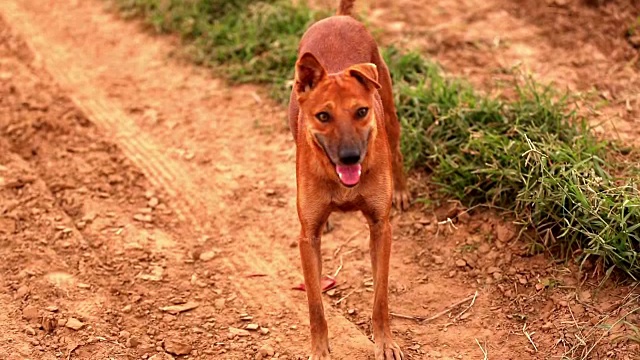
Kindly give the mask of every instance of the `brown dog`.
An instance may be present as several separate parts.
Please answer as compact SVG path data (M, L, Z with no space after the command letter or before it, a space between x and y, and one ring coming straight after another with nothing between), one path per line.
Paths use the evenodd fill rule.
M309 28L301 40L294 87L291 95L289 113L290 126L297 145L296 175L297 179L297 208L301 226L299 243L309 307L312 347L311 360L329 359L328 329L323 307L320 284L322 262L320 249L322 229L332 211L361 211L368 221L370 230L370 250L374 280L374 303L372 317L376 360L399 360L404 358L390 331L388 303L388 276L392 234L389 219L392 202L402 209L408 208L409 201L399 144L400 128L393 99L390 74L371 35L362 24L350 16L354 0L342 0L337 15L320 21Z

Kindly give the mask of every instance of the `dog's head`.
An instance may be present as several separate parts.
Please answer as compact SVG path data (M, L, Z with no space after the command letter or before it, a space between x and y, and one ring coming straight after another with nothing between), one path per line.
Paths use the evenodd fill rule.
M380 87L377 68L374 64L368 63L354 65L339 73L329 75L312 53L304 53L296 63L295 92L305 120L305 127L307 138L318 151L328 158L332 167L331 171L335 172L343 185L350 187L359 183L362 171L362 163L366 156L370 140L377 131L374 111L375 93Z

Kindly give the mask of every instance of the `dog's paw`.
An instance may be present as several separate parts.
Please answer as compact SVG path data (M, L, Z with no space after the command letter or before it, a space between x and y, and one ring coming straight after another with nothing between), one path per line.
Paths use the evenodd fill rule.
M395 191L394 189L393 199L393 203L394 205L398 210L405 211L409 209L411 201L411 196L409 192L405 189L400 190L396 189Z
M309 360L329 360L331 359L328 348L325 350L318 350L313 353L309 358Z
M376 342L375 349L375 360L401 360L405 359L404 355L399 346L394 341L390 339L385 340L380 342Z
M309 357L309 360L331 360L330 355L326 354L327 355L321 354L314 354Z

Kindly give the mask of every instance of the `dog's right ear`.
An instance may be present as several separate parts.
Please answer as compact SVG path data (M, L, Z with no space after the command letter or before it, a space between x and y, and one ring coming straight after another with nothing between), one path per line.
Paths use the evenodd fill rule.
M309 52L305 52L296 63L295 76L295 90L298 95L299 96L307 93L320 83L327 75L326 71L314 55Z

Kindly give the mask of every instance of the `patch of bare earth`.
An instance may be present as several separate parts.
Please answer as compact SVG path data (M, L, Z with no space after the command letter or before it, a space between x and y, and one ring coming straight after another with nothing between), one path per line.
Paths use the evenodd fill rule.
M264 99L259 89L249 87L230 88L200 69L170 57L176 46L174 39L149 36L134 23L123 22L104 10L102 1L4 1L0 16L0 263L1 282L0 358L21 359L116 359L181 357L199 359L305 359L309 344L305 293L290 289L302 281L296 244L294 148L284 121L285 112ZM548 255L528 256L528 245L515 239L515 230L491 214L461 214L456 205L444 204L434 211L418 209L395 216L390 293L394 333L409 359L481 359L485 350L494 359L544 359L553 357L633 359L640 351L631 340L639 315L628 313L639 305L636 289L606 282L600 287L590 271L580 272L574 265L556 266ZM324 273L337 275L338 286L325 294L334 359L372 359L370 320L372 296L367 227L361 216L348 214L336 216L336 230L323 238ZM420 176L414 176L411 187L421 193ZM610 331L600 325L615 325Z

